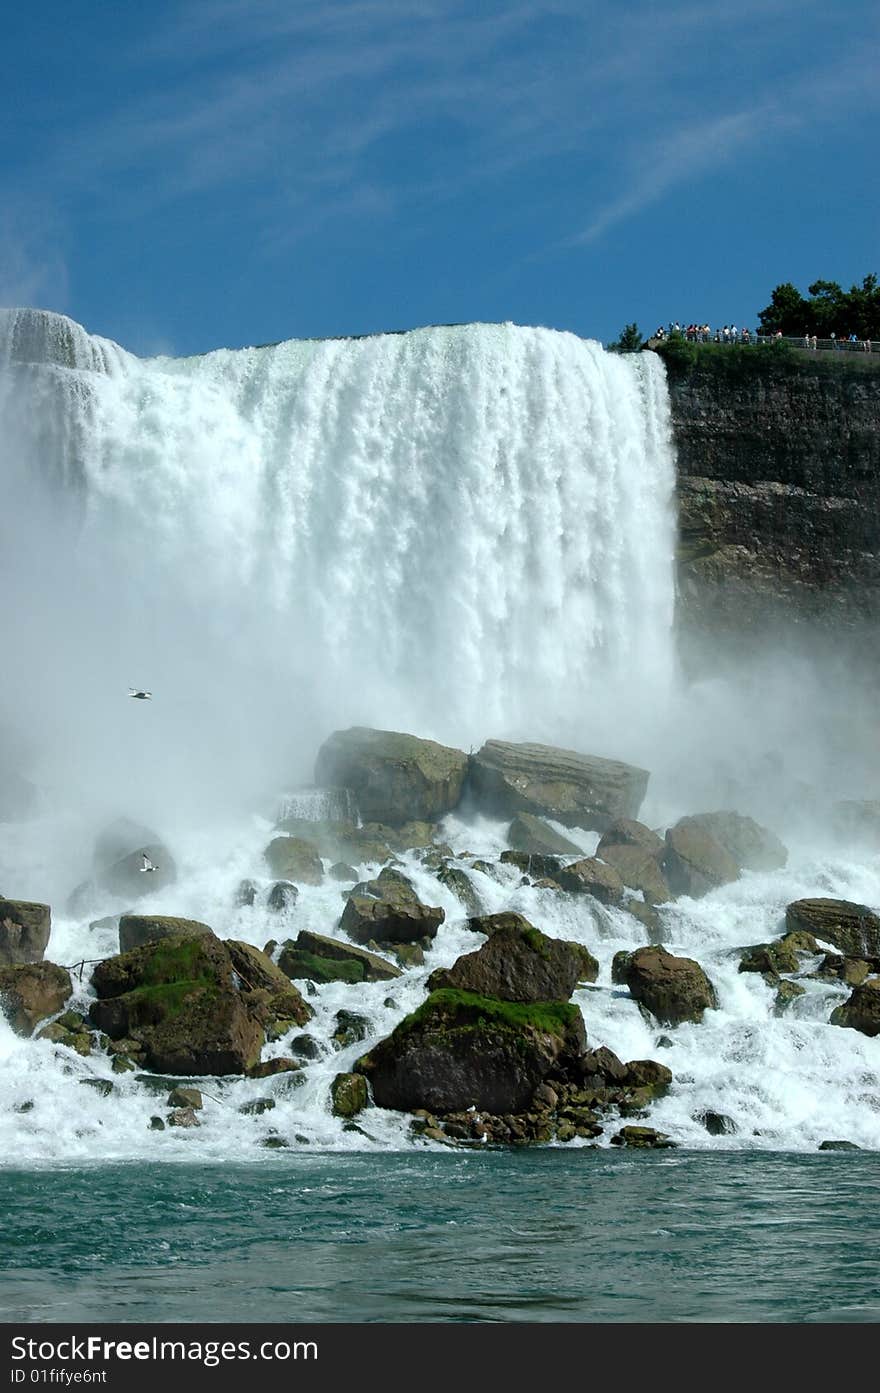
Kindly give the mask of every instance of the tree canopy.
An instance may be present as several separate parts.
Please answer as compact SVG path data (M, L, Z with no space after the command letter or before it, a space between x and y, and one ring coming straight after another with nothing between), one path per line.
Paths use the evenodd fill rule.
M773 290L770 303L759 315L760 334L772 334L779 332L787 336L814 334L819 338L847 338L854 333L860 339L880 340L880 285L876 274L868 274L860 286L855 284L846 292L837 282L818 280L808 287L808 298L804 298L792 283L782 283Z
M624 326L618 339L607 346L609 351L620 353L638 352L643 346L644 338L635 321Z

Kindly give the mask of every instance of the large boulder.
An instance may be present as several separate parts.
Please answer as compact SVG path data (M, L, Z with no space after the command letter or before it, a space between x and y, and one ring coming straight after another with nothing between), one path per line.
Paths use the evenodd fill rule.
M832 1012L831 1023L843 1027L855 1029L868 1036L875 1037L880 1034L880 978L872 978L856 987L847 1001Z
M429 990L449 988L512 1002L567 1001L579 981L596 981L599 966L586 949L579 944L548 937L529 924L506 927L493 933L478 950L460 957L451 968L435 970L429 979Z
M356 885L349 895L339 926L358 944L367 944L372 941L387 943L411 943L423 938L434 938L445 917L443 908L422 905L410 881L394 868L385 867L375 880Z
M452 989L433 992L418 1010L399 1024L395 1031L358 1062L355 1069L369 1078L375 1103L381 1107L402 1110L424 1109L444 1113L476 1107L494 1114L514 1114L529 1108L537 1086L555 1072L567 1073L586 1048L583 1020L579 1009L570 1003L546 1002L534 1004L510 1003Z
M469 759L462 751L403 733L356 727L332 734L318 752L315 775L318 782L345 786L354 792L363 819L397 826L414 821L436 821L457 806L461 796Z
M559 855L552 855L528 852L517 850L505 850L500 857L500 863L504 865L513 865L524 874L535 880L539 880L554 877L562 868L563 862Z
M436 872L436 879L455 896L469 916L479 915L482 908L482 903L474 885L465 871L460 868L443 863Z
M596 855L604 860L606 849L622 846L639 847L643 850L651 853L659 859L662 855L665 845L663 839L646 825L632 818L619 818L614 821L603 834L597 846Z
M623 897L624 882L615 868L595 858L587 857L557 871L551 878L563 889L570 893L591 895L602 903L608 905L618 905Z
M305 1025L313 1016L312 1010L284 971L263 951L244 941L228 940L224 944L229 953L236 976L250 994L247 1002L249 1010L265 1025L286 1024ZM261 993L263 1000L257 999Z
M0 966L41 962L50 937L51 919L50 907L44 904L5 899L0 896Z
M168 848L154 830L126 818L119 818L105 828L96 840L93 857L96 887L100 890L125 899L136 899L162 891L177 880L176 864ZM156 869L146 872L142 871L144 853Z
M660 946L639 948L632 953L620 953L615 956L613 977L627 985L633 998L651 1012L661 1024L676 1025L687 1021L700 1022L705 1010L717 1008L717 998L713 987L701 966L694 960L673 956Z
M522 812L548 817L567 826L605 831L616 818L636 816L645 795L649 772L627 764L544 745L490 740L469 760L468 791L477 807L491 816L512 817Z
M683 895L695 898L700 897L721 886L739 879L740 868L733 856L716 839L699 817L685 817L668 830L662 864L665 879L673 895Z
M207 924L173 916L154 916L130 914L123 914L119 920L119 940L120 952L124 953L149 943L172 937L194 937L204 935L213 935L213 931Z
M880 959L880 916L866 906L849 901L825 898L807 898L790 903L786 910L786 927L788 931L807 931L817 939L831 944L846 956L869 960Z
M71 995L72 985L69 973L65 968L44 961L36 963L0 966L0 1004L13 1030L20 1035L29 1036L41 1021L58 1013Z
M785 867L788 857L787 849L773 832L762 826L750 817L729 811L718 811L713 813L698 814L686 820L691 827L702 827L729 854L740 870L771 871Z
M446 915L441 907L426 906L419 901L415 902L374 897L353 892L348 899L339 926L355 943L364 944L374 941L381 943L412 943L424 938L433 939Z
M554 830L543 820L528 812L520 812L511 822L507 836L510 848L531 854L555 856L582 855L582 849Z
M315 846L310 842L302 838L290 836L283 836L274 839L266 849L265 856L273 875L282 880L310 885L321 885L323 878L323 868L321 858Z
M266 992L248 989L237 977L229 947L210 934L165 939L149 943L96 965L92 980L98 999L90 1010L91 1023L114 1040L134 1040L143 1051L147 1067L156 1072L176 1075L239 1074L258 1062L268 1015ZM285 977L286 989L293 990Z
M307 980L317 983L339 980L354 983L365 981L387 981L402 976L401 970L379 955L341 941L307 930L301 930L295 941L289 940L285 942L279 955L278 965L289 978Z
M616 871L624 886L635 891L641 891L647 904L659 904L668 901L672 896L655 854L643 846L618 843L607 845L602 852L602 859Z

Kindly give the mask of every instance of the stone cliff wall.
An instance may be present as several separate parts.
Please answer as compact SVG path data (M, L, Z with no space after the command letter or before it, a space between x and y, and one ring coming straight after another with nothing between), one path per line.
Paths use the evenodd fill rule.
M795 351L774 356L774 350L710 349L666 354L677 450L680 529L678 561L678 618L685 654L707 632L734 649L768 632L790 634L800 631L860 639L880 625L880 368L865 360L818 359Z

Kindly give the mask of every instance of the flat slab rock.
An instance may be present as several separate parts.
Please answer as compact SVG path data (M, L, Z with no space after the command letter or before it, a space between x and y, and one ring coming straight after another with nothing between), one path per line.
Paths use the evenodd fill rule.
M0 966L42 962L49 941L51 925L51 913L49 905L0 898Z
M522 812L550 818L568 826L603 832L619 817L635 818L645 795L650 773L625 763L546 745L489 740L470 760L467 788L476 806L489 815L513 817Z
M412 822L437 820L456 807L460 799L469 759L463 751L406 733L354 727L347 730L334 732L319 750L315 770L316 782L344 786L352 790L364 821L382 823L395 827Z

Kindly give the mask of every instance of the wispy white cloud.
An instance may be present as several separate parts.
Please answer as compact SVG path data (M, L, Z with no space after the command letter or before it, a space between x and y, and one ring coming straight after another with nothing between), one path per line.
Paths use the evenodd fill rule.
M100 200L102 215L132 220L221 190L242 201L258 221L266 248L315 232L343 209L362 219L387 218L405 207L412 218L436 201L465 198L472 191L553 169L559 188L576 181L579 199L570 201L570 228L549 227L547 240L562 245L592 245L626 220L763 147L835 118L835 80L851 93L877 59L867 0L851 0L845 23L826 0L691 0L621 5L589 0L455 0L191 0L120 62L127 98L92 122L71 122L55 149L48 147L30 171L33 189L49 185L63 196ZM791 33L813 25L829 35L820 70L803 59Z

